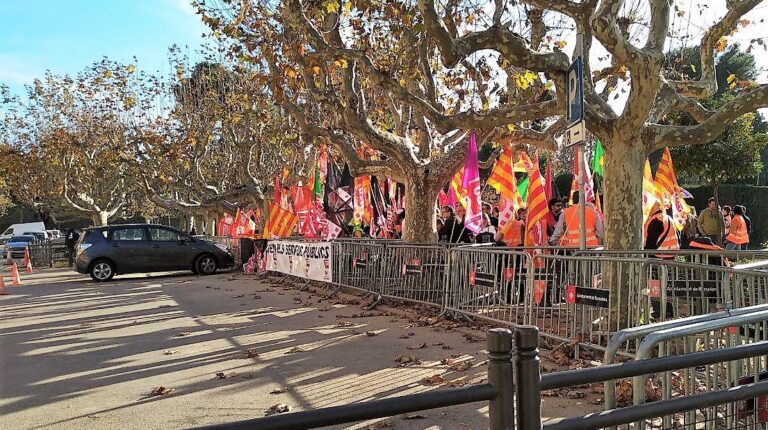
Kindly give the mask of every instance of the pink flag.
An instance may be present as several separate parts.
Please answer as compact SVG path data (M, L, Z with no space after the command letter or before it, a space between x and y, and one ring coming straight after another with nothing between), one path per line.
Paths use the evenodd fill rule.
M465 228L475 234L481 233L482 227L482 213L481 190L478 164L476 139L473 131L470 135L469 146L465 160L465 165L462 186L467 192L468 203L466 206L466 214L464 222Z
M439 194L438 195L438 205L441 209L444 206L449 204L449 199L447 193L444 192L446 191L440 190Z
M343 229L337 225L330 220L326 219L326 231L325 240L332 240L337 238Z
M586 202L595 202L595 196L593 186L593 179L590 170L589 163L586 163L586 154L584 154L583 162L585 167L585 176L584 180L585 186ZM573 200L573 194L578 191L578 181L579 169L578 150L577 146L574 150L574 161L573 176L570 199L572 203Z

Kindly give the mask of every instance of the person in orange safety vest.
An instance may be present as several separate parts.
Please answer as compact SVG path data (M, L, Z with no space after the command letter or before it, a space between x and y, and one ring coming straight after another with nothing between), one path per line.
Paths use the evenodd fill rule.
M549 243L554 246L569 247L579 247L580 230L579 221L579 192L573 193L573 200L574 204L564 209L555 228L555 231L549 239ZM603 224L600 216L592 204L587 203L585 213L585 224L586 244L587 248L594 248L599 246L603 238Z
M734 214L731 220L731 222L729 234L726 237L726 249L731 250L741 250L746 249L746 247L749 242L749 236L746 223L743 217L743 211L742 207L737 205L733 208Z
M651 250L679 250L680 248L677 232L671 217L661 210L661 207L657 201L651 209L651 214L645 224L645 244L644 249ZM657 255L661 258L670 258L673 256L665 255Z

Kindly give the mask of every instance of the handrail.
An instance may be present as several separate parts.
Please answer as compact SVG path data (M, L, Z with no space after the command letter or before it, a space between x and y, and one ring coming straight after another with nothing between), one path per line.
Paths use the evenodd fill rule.
M496 397L497 389L490 383L463 388L448 389L432 392L422 393L366 402L292 413L229 423L197 427L196 430L249 430L253 429L266 430L283 430L287 429L300 430L348 423L437 408L490 400Z
M543 430L590 430L625 424L656 417L739 401L750 399L763 395L768 394L768 381L763 381L720 390L624 408L609 410L581 416L557 419L543 426Z
M556 389L617 379L712 364L752 357L759 355L768 354L768 340L754 343L727 348L652 359L607 365L591 368L558 372L541 375L541 389Z

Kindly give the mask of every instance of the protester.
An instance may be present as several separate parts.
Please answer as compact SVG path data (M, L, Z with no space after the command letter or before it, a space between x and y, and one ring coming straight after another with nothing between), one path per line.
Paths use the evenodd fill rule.
M563 210L563 204L561 200L556 198L551 198L548 203L549 212L546 217L547 227L547 233L548 237L552 237L554 233L557 224L560 220Z
M482 206L482 210L483 214L488 216L490 224L491 225L495 228L498 228L498 215L494 216L493 211L491 205L487 203L483 203Z
M476 243L488 243L493 242L496 234L496 228L491 224L490 215L483 213L482 216L482 228L481 232L476 235L475 239Z
M197 235L196 228L193 226L189 232L189 235L194 236L196 236Z
M730 233L731 223L733 215L732 210L730 206L727 205L722 207L722 214L724 218L724 231L723 238L727 237Z
M580 237L579 214L579 205L580 197L578 192L573 193L573 205L564 209L556 225L553 233L549 239L549 244L554 246L571 247L578 247ZM585 224L586 246L590 248L599 247L604 235L603 224L593 204L587 203L585 209Z
M746 223L743 217L742 206L735 206L733 210L734 214L732 219L729 233L726 238L726 250L741 250L745 249L749 242L749 237Z
M495 221L494 228L495 226L498 231L499 225L498 227L500 211L498 206L493 206L491 214L492 214L491 218L491 222L494 223Z
M469 243L470 241L468 234L464 227L463 223L459 221L459 219L451 206L446 205L441 208L441 218L443 221L443 226L439 233L440 241L444 242L455 243L462 242Z
M698 235L697 228L698 221L696 214L696 209L691 206L691 212L687 213L683 212L682 216L685 221L683 228L680 235L681 248L687 248L689 243Z
M747 211L746 207L742 205L741 207L740 205L742 212L742 218L743 218L745 222L747 227L747 231L748 235L752 235L752 224L751 220L747 215Z
M645 224L645 237L646 237L644 249L649 250L679 250L680 246L675 226L671 217L662 211L659 203L655 202L652 207L651 214ZM670 256L659 255L658 257L664 258Z
M725 230L725 223L724 218L718 207L717 200L712 196L708 201L708 207L701 211L698 218L697 227L699 233L704 236L708 237L716 245L721 245Z
M510 247L518 247L523 246L523 242L527 212L527 208L521 207L518 210L515 218L508 221L496 234L495 238L497 242Z

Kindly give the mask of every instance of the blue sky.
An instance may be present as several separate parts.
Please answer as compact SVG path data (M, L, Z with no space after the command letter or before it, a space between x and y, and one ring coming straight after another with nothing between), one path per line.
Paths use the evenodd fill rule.
M0 82L9 85L14 93L19 94L23 91L23 85L42 75L49 69L55 73L75 73L104 56L123 62L131 62L134 55L138 58L138 68L152 73L157 70L168 72L167 50L172 44L185 45L192 51L203 42L202 34L207 30L187 0L5 0L0 3Z

